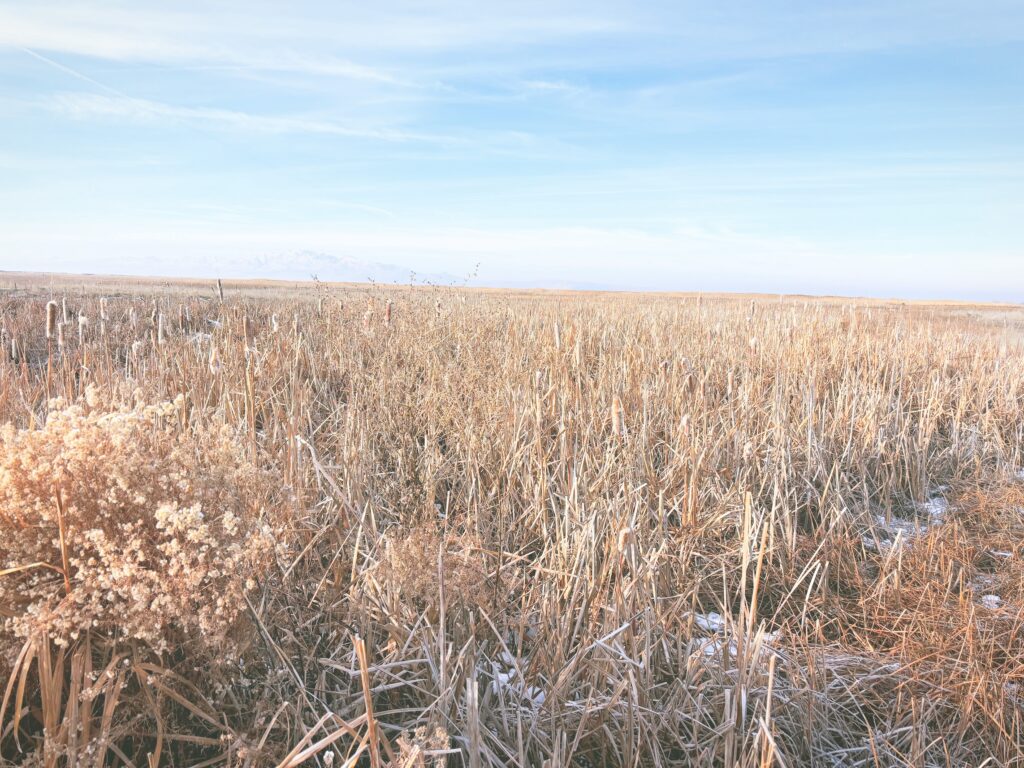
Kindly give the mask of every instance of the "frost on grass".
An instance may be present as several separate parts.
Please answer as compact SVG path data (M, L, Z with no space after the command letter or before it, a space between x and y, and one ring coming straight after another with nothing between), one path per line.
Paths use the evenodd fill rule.
M917 514L912 520L896 516L874 515L875 530L883 534L877 543L882 551L888 551L896 542L901 546L926 533L931 528L942 525L949 511L949 502L941 493L948 489L940 487L925 501L915 505ZM876 539L872 536L867 535L861 538L866 549L876 550Z
M93 388L84 402L69 405L55 400L43 428L18 430L6 425L0 432L0 533L5 541L0 568L14 571L0 581L0 604L13 609L0 622L0 644L11 646L40 633L65 646L90 629L113 639L142 641L160 653L188 639L212 646L223 642L244 605L244 595L273 544L269 531L258 524L259 511L249 502L259 484L259 474L238 452L229 434L210 430L187 430L182 427L182 396L171 402L116 407L101 400Z

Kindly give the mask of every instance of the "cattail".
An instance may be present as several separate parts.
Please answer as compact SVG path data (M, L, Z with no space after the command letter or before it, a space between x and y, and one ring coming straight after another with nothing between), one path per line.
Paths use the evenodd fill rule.
M277 334L279 330L279 323L277 314L273 313L271 317L271 329L274 334Z
M157 341L158 345L163 345L165 340L164 327L164 317L163 313L158 313L157 322Z
M242 318L242 328L246 353L251 352L255 346L255 338L253 326L247 313Z
M17 363L19 358L19 349L17 339L13 334L10 341L10 359L12 363Z
M138 317L136 309L132 306L129 310L129 321L130 325L134 330L137 326L138 322Z
M108 319L107 306L107 297L101 297L100 302L100 333L101 337L105 337L106 333L106 324Z
M299 315L297 312L293 314L293 334L296 338L299 335L300 327Z
M58 306L56 301L49 301L46 306L46 337L48 340L52 340L55 334L58 314Z
M219 372L221 367L216 346L211 345L209 360L209 369L211 373L215 375Z
M57 323L57 345L58 351L63 351L65 344L65 329L68 323L62 322Z
M625 437L626 431L624 420L624 415L622 403L618 395L613 398L611 410L612 432L618 437Z
M62 297L61 303L62 313L62 322L67 323L70 321L69 311L68 309L66 297Z
M366 310L363 317L363 326L365 331L369 331L371 326L373 312L372 307Z
M216 282L217 290L220 302L224 302L224 293L222 281L218 278Z
M625 555L633 542L635 538L635 530L630 526L626 526L619 531L617 539L617 551L620 557Z
M86 315L80 313L78 317L78 334L79 344L84 343L85 333L88 323L88 319Z
M385 310L384 322L386 327L390 327L392 320L392 301L388 300L386 303Z
M437 316L440 316L442 307L440 299L435 300L435 311Z
M554 343L556 351L561 349L560 328L557 319L554 324L553 332L554 336Z

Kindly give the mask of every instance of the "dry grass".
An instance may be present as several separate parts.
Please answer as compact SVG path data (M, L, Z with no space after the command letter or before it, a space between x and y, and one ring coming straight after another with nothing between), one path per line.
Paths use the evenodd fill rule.
M1024 314L1018 310L761 298L529 295L432 289L361 289L322 285L244 292L227 282L222 303L215 285L43 287L24 281L0 297L0 423L0 668L7 685L0 731L0 763L54 765L681 765L1016 765L1024 742L1024 477Z

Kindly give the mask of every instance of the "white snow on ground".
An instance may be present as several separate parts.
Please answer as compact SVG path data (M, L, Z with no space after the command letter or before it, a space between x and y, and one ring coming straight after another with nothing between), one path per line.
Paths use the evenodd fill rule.
M947 486L939 486L927 500L916 505L923 518L907 519L893 516L887 521L884 515L875 515L874 520L877 528L889 535L885 538L879 539L878 544L882 552L888 551L897 540L902 545L907 544L913 539L926 532L931 527L941 525L949 509L949 503L941 493L947 490ZM861 538L866 549L876 550L875 537L866 535Z
M995 610L999 608L1002 602L1001 598L999 596L991 594L986 594L981 597L980 601L983 606L991 610Z
M716 612L711 612L707 614L693 614L694 623L704 630L714 632L720 632L724 630L725 626L725 622L722 616Z
M520 677L518 670L521 661L514 658L506 652L502 652L496 662L492 663L492 671L493 679L490 685L491 692L495 694L518 699L536 708L542 706L545 700L545 694L543 690L534 686L527 686Z

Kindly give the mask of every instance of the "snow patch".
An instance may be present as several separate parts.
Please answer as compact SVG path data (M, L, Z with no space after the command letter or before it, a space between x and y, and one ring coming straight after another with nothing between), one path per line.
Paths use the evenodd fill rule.
M999 608L1002 603L1001 597L993 594L986 594L981 597L980 601L983 606L990 610L995 610Z
M542 707L546 698L545 692L539 687L526 685L519 674L520 660L514 657L506 651L502 651L496 662L492 663L492 681L490 685L491 692L496 695L502 695L517 699L536 708Z

